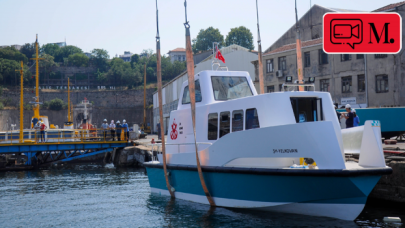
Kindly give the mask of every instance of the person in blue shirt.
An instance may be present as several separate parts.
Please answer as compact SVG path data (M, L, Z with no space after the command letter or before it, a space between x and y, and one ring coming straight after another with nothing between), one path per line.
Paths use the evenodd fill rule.
M129 132L128 123L127 125L125 118L123 121L122 127L124 131L125 142L126 141L130 140L129 139Z
M356 110L354 109L352 110L353 114L353 126L355 127L359 126L359 118L356 113Z

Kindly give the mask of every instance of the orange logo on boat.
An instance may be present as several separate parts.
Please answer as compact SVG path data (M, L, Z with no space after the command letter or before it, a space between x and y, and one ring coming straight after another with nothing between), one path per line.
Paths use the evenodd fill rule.
M178 139L177 138L178 134L177 129L177 125L175 121L175 120L174 118L173 123L171 126L172 130L170 133L170 136L172 140Z

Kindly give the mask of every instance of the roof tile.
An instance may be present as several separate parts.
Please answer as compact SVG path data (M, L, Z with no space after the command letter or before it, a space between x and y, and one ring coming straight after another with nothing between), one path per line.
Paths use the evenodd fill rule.
M405 1L400 2L391 4L390 4L375 10L372 12L381 12L389 10L394 8L405 4Z

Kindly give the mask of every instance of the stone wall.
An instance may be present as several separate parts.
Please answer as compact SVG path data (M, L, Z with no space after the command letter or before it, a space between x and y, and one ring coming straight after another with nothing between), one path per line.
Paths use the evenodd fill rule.
M373 198L398 202L405 203L405 161L392 161L386 165L389 166L393 169L393 173L390 175L386 175L382 176L378 183L370 194L370 198Z
M134 124L140 124L143 120L143 106L135 106L137 107L125 108L93 108L92 123L98 127L100 127L104 118L110 122L110 120L121 120L126 119L129 125L131 126ZM0 110L0 131L4 131L11 130L11 124L17 124L15 129L19 129L20 118L19 114L19 110ZM48 116L50 123L62 127L67 120L67 110L56 111L50 110L40 110L40 115ZM24 110L23 118L24 124L25 129L30 127L31 119L33 115L33 110ZM152 109L147 109L147 122L152 123Z
M75 90L71 91L71 101L74 105L80 103L85 97L92 103L95 108L99 107L108 108L131 108L141 106L143 106L143 90ZM39 91L40 101L41 102L49 101L55 98L60 98L66 103L68 99L66 90L48 90L44 89ZM20 95L20 91L16 89L11 90L4 90L3 94L2 99L11 99L12 106L19 107ZM35 93L35 89L26 89L24 92L24 103L28 103L33 100ZM147 105L152 104L152 94L156 89L147 89L147 102L146 100Z

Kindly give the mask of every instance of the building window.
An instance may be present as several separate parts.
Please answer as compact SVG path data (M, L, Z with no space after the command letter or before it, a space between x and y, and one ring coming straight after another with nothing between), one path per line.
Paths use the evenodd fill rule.
M216 113L212 113L208 115L208 140L216 140L218 135L218 114Z
M270 60L266 60L266 72L268 73L273 72L274 69L273 64L273 59L268 59Z
M387 54L375 54L375 59L384 58L388 57L387 56Z
M388 86L388 76L386 75L377 75L376 78L376 92L379 93L385 93L389 91Z
M322 79L324 80L320 80L320 91L327 92L331 91L330 90L330 80L328 79Z
M232 114L232 132L242 131L243 129L243 110L234 110Z
M364 54L357 54L356 57L358 59L364 59Z
M341 54L341 62L346 61L352 60L351 59L351 54Z
M267 86L267 93L271 93L275 92L274 89L274 85L270 86Z
M320 48L318 52L319 56L319 63L320 65L327 64L328 64L328 55L321 49Z
M351 93L352 91L352 77L350 76L346 77L342 77L342 93Z
M260 128L259 120L258 115L256 108L252 108L254 109L247 109L246 112L246 124L245 129L247 130L249 129Z
M365 75L358 75L358 92L365 92Z
M221 112L220 115L220 134L219 136L220 138L225 135L229 133L230 133L230 113L229 111L227 112Z
M278 65L279 63L278 68L280 70L286 70L286 58L285 56L283 57L279 57L278 60Z
M304 55L304 67L310 67L310 52L305 52Z

